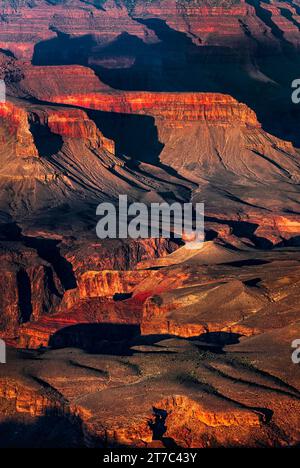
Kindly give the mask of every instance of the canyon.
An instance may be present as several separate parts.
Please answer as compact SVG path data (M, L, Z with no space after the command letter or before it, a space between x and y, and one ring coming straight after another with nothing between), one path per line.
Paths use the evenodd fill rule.
M0 446L141 447L173 448L218 447L298 447L300 439L299 412L299 366L292 362L292 341L299 338L300 193L299 110L291 101L291 85L299 66L300 1L226 0L131 0L0 1L0 77L6 84L6 102L0 104L0 336L7 344L7 363L0 366ZM104 201L117 203L119 194L127 195L130 202L205 202L205 243L191 251L186 242L176 239L98 239L95 233L97 204Z

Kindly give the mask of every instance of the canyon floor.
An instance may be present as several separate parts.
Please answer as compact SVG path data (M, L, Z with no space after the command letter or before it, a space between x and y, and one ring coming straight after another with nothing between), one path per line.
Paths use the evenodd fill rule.
M300 329L298 306L299 288L300 251L296 248L284 248L271 251L233 250L208 242L198 251L189 251L182 247L165 257L140 263L135 273L144 277L127 293L81 299L70 309L21 326L19 348L8 349L7 364L0 368L1 421L0 428L2 446L31 446L146 447L222 447L242 446L265 447L296 446L299 442L299 413L300 407L299 366L292 362L292 342L299 337ZM129 272L118 272L124 286ZM23 437L23 427L28 435ZM47 425L53 429L48 433Z
M210 0L96 1L0 0L0 77L6 84L6 99L0 106L0 337L7 343L7 363L0 366L0 447L31 447L298 447L300 442L300 367L292 361L293 342L300 339L299 297L300 293L300 108L291 101L291 84L299 71L300 21L300 0ZM174 239L98 239L96 235L96 207L101 201L117 204L119 195L127 195L129 202L205 203L205 243L198 249L190 250L185 242Z

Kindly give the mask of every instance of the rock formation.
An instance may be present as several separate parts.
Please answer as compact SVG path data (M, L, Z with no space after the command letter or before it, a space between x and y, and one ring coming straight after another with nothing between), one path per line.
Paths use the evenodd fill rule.
M197 447L242 446L291 447L299 444L299 371L291 359L291 342L299 337L299 254L300 214L299 115L290 98L291 85L299 66L300 3L257 0L159 0L47 1L0 1L0 78L6 83L6 101L0 104L0 335L8 344L8 364L0 367L0 429L9 419L15 424L30 424L35 436L24 445L47 444L49 435L39 434L38 428L53 416L64 424L64 444L68 433L74 434L77 446ZM191 251L184 242L170 239L98 239L95 234L97 205L103 201L117 202L119 194L127 195L130 202L205 202L205 244ZM8 444L23 445L9 429L4 433Z

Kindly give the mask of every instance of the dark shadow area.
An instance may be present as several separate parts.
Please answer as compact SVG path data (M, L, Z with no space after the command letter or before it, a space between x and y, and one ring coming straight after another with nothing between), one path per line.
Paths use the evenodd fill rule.
M255 235L255 232L259 226L258 224L248 222L244 221L240 221L224 220L212 217L205 217L205 222L214 222L219 224L223 224L231 227L233 236L240 237L248 238L254 244L256 248L264 250L272 249L274 246L271 241L265 238L261 237Z
M55 283L55 281L52 268L47 266L46 268L45 266L45 272L46 290L47 290L51 293L50 294L54 295L58 298L62 298L63 297L63 293L60 291L58 289Z
M106 11L104 7L102 6L104 5L106 0L81 0L83 4L84 3L88 5L91 5L99 10L104 11ZM65 1L63 0L48 0L48 2L52 2L55 3L55 2L59 3L63 3Z
M253 266L257 266L267 264L271 262L269 261L257 259L247 259L245 260L241 260L227 263L225 264L231 266L236 267Z
M24 244L28 247L35 249L40 257L45 260L51 264L61 283L65 290L77 288L77 284L74 272L71 263L66 260L60 253L58 245L58 241L54 240L29 237L23 237Z
M127 356L131 356L138 353L145 354L161 353L166 354L174 353L158 343L164 340L174 339L192 341L200 351L209 351L218 354L224 354L223 347L230 344L235 344L239 342L240 335L236 333L224 332L213 332L203 334L189 338L183 338L178 336L166 334L148 335L141 335L140 325L105 323L82 323L60 329L52 336L49 342L49 346L54 349L72 347L81 349L91 354L97 354ZM141 351L132 349L137 346L146 346L145 350ZM147 350L147 346L154 347L158 347L156 351Z
M162 164L159 157L164 147L164 146L159 140L158 131L153 117L144 115L126 114L111 112L94 111L83 109L88 115L90 119L94 121L98 128L104 136L115 142L115 150L116 156L122 158L126 157L126 167L130 169L137 170L142 174L149 177L140 166L141 162L157 166L164 170L166 174L172 176L178 180L173 183L178 186L182 184L182 196L186 194L188 200L192 185L195 185L176 172L172 167ZM117 177L121 177L119 173Z
M188 340L194 342L198 349L202 352L208 351L215 354L225 354L225 351L222 349L227 345L238 344L240 339L242 335L237 333L229 332L208 332L197 337L193 337Z
M298 29L299 31L300 29L300 25L293 16L293 15L292 11L286 8L279 8L282 15L284 17L294 24ZM299 8L298 9L299 11ZM299 15L299 12L298 13Z
M239 338L243 335L241 335L237 333L225 332L222 331L218 332L208 332L199 336L199 337L189 339L192 341L196 339L196 340L200 340L204 342L204 343L213 344L220 346L235 344L239 343Z
M50 347L54 348L76 347L93 354L97 353L117 355L121 355L123 356L132 354L130 347L134 338L140 335L140 327L137 325L115 324L105 323L86 323L84 324L79 324L61 329L52 336L49 343Z
M28 415L17 414L6 418L0 422L0 448L85 448L87 447L81 424L80 419L73 416L69 417L61 411L49 409L44 416L36 417L31 417ZM169 448L177 448L176 444L171 438L163 437L166 430L164 423L167 415L165 411L153 408L155 419L154 424L150 423L150 427L153 432L153 439L162 441L164 447ZM97 448L128 448L128 446L112 442L109 444L106 439L101 440L94 435L90 435L89 439L89 443Z
M59 152L63 145L63 140L61 136L56 134L52 133L47 125L41 125L39 121L32 119L30 123L30 130L33 136L34 143L38 151L39 156L44 157L49 157Z
M275 246L278 247L299 247L300 245L300 236L295 236L288 239L284 239L279 243Z
M149 421L149 426L153 433L153 440L160 440L167 449L178 449L178 446L172 438L165 437L164 435L167 431L167 427L165 423L168 415L167 411L165 410L153 407L154 421Z
M156 440L160 440L163 436L167 429L165 423L167 415L167 411L161 409L155 408L153 408L153 412L155 416L155 418L154 422L150 422L149 425L150 427L153 432L153 439Z
M97 111L87 111L90 118L95 122L97 126L104 135L115 142L116 155L120 157L125 155L130 157L133 161L143 161L154 165L159 163L159 156L164 146L163 144L159 142L157 129L154 117L140 115L113 113Z
M0 53L5 55L6 56L10 58L15 58L15 56L10 50L6 49L0 48Z
M208 229L210 230L205 230L205 241L211 241L217 238L218 237L218 233L212 229Z
M125 33L119 36L114 42L103 48L94 49L95 60L90 60L90 64L103 81L114 88L128 90L173 91L204 91L221 92L233 81L238 90L242 87L239 80L250 81L242 67L243 63L239 52L230 47L212 46L198 46L184 33L175 30L169 27L164 20L156 19L145 20L135 19L155 32L160 41L153 44L146 44L140 39ZM122 57L132 57L133 66L125 68L112 68L98 65L103 61L113 58L117 64Z
M6 223L0 224L0 240L7 241L20 241L22 237L22 232L18 225L14 222L8 222L10 223Z
M260 278L255 278L248 280L244 281L244 284L249 287L258 287L258 283L259 283L263 280Z
M32 60L32 65L69 65L73 64L88 65L88 58L91 54L92 49L97 45L92 35L85 35L80 37L72 38L67 34L56 31L57 37L37 43L34 48L34 52Z
M38 418L23 417L19 415L7 418L5 421L0 423L0 448L75 448L84 447L83 435L81 429L79 421L73 418L71 422L64 414L49 410L46 415Z
M113 297L113 300L116 301L121 301L126 300L132 297L132 293L115 293Z
M18 298L18 302L20 317L20 323L25 323L29 321L31 317L32 313L31 290L31 282L27 272L23 268L17 272L17 282Z
M135 17L135 20L153 30L159 39L157 43L147 44L137 37L123 32L115 41L104 47L97 44L91 36L85 36L78 38L71 38L67 35L59 33L57 38L41 42L35 46L33 63L37 65L78 64L89 66L97 73L102 81L114 88L128 90L218 92L228 94L245 103L255 111L265 130L281 138L291 140L296 146L300 146L299 128L300 108L291 102L291 83L297 77L300 66L300 56L294 48L284 37L283 33L273 21L270 13L256 0L246 0L249 4L255 8L258 16L266 26L270 27L274 40L259 41L250 34L245 25L241 25L250 44L236 43L231 47L197 45L184 33L171 29L164 20L156 19L143 20ZM256 69L261 73L261 78L256 78ZM250 69L254 70L254 74L249 73Z
M291 45L284 37L283 31L279 28L272 18L272 13L268 9L264 8L262 2L259 0L246 0L246 4L247 3L253 7L254 7L257 17L266 25L270 28L273 35L282 42L282 45L284 45L286 49L288 46L291 47Z

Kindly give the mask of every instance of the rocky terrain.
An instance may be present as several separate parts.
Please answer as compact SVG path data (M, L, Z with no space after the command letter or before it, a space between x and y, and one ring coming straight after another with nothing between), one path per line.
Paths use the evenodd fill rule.
M139 447L209 447L224 446L283 447L297 445L299 440L299 367L291 362L291 342L299 336L298 302L299 290L299 253L297 249L281 249L275 252L233 251L209 242L193 255L183 247L163 259L140 262L134 277L137 283L127 274L123 274L118 296L111 297L103 288L104 271L81 276L79 290L86 283L79 300L70 308L21 327L19 344L23 349L9 351L8 366L1 367L1 404L5 415L2 427L8 444L18 443L18 430L35 425L39 427L51 417L59 417L72 427L67 434L77 431L77 443L92 447L115 447L129 445ZM51 439L39 436L34 442L35 446L51 443ZM14 422L17 433L13 435L9 425ZM94 288L89 290L87 284L93 284ZM72 443L66 437L65 444Z
M291 361L293 339L300 339L299 312L300 167L299 110L291 101L291 83L299 71L300 1L237 0L96 0L92 1L0 0L0 78L6 82L6 102L0 104L0 335L8 345L7 365L0 365L0 446L177 447L291 447L299 445L299 366ZM205 202L205 242L201 249L189 250L184 242L172 239L100 240L96 237L96 206L103 201L117 202L119 194L127 195L130 202Z

